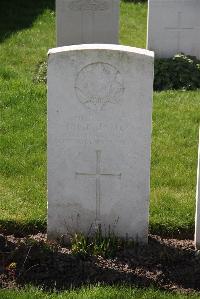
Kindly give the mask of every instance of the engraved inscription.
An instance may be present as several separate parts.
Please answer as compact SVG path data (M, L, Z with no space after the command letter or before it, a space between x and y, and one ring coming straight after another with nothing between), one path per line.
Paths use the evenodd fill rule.
M92 12L99 11L104 11L109 9L109 5L108 1L96 0L75 0L77 1L72 1L69 3L69 7L71 10L78 11L94 11Z
M64 140L70 140L77 144L91 145L92 144L97 146L100 144L110 144L111 147L113 142L123 145L127 134L131 134L135 129L126 118L119 117L117 122L113 122L112 119L104 120L104 121L97 119L97 114L90 114L90 116L77 115L72 117L67 120L64 126L65 135L63 136Z
M177 26L173 27L174 26L170 27L165 27L165 30L172 31L174 31L177 35L177 50L175 51L180 52L181 52L181 35L183 31L188 30L192 30L195 28L193 27L183 26L182 23L183 21L182 12L178 12L177 17Z
M101 168L101 152L100 150L96 150L96 172L94 173L80 172L76 172L76 175L83 176L85 176L94 177L96 181L96 223L97 225L100 224L101 219L101 176L118 177L120 180L122 175L121 173L117 174L109 173L102 173Z
M80 102L90 109L98 111L102 109L107 103L117 104L121 101L124 90L124 86L122 78L120 72L113 66L107 63L99 62L90 64L85 67L78 73L75 84L75 88L77 96Z

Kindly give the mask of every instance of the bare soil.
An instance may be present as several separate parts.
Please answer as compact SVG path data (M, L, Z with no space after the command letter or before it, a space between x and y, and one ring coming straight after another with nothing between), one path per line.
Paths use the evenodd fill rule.
M161 289L186 292L200 292L200 252L195 250L193 241L189 240L180 240L160 237L155 235L149 235L149 246L136 246L132 249L119 251L114 259L107 259L100 256L96 257L92 256L83 257L79 256L74 256L69 248L61 246L59 244L48 242L45 234L38 234L20 238L12 235L8 236L0 235L0 288L22 287L28 283L37 286L41 286L48 290L55 289L60 290L75 287L79 287L85 284L100 283L110 285L125 283L125 284L143 287L153 286Z

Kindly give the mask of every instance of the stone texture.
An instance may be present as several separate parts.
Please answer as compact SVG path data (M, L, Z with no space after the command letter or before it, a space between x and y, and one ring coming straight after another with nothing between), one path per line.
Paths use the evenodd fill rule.
M196 213L195 230L195 242L197 249L199 249L200 251L200 129L199 131L199 143L198 160L197 178L196 201Z
M142 242L147 242L148 232L149 199L150 181L150 157L152 102L153 76L153 52L136 48L113 45L95 45L68 46L49 50L48 73L48 238L54 238L67 235L75 232L92 233L100 224L104 234L110 230L123 237L127 235Z
M182 52L188 55L195 56L200 58L200 2L199 0L149 0L148 22L148 26L147 49L155 51L156 56L164 58L171 57L177 53Z
M119 0L56 0L57 28L57 46L64 46L80 44L103 43L114 44L118 44L119 10Z

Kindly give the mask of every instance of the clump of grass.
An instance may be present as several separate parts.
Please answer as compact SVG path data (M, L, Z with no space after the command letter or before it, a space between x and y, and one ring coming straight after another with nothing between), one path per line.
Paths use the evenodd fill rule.
M0 71L0 77L1 79L6 81L9 80L14 79L16 78L16 74L14 70L10 67L1 66Z
M71 245L72 253L76 255L86 256L88 255L101 256L107 258L111 258L115 256L116 256L117 252L125 249L132 248L135 246L137 246L137 242L134 242L134 241L127 238L123 239L118 237L114 232L110 231L106 234L102 234L102 230L100 225L93 236L85 236L84 234L78 233L74 234L71 238Z
M200 294L194 293L190 294L172 293L161 290L157 290L153 288L148 288L144 289L133 287L127 285L117 286L110 286L102 285L96 284L98 285L83 287L78 290L73 290L57 293L58 292L49 293L51 292L46 292L40 288L36 288L28 285L25 289L15 290L0 290L0 295L1 299L37 299L83 299L148 299L194 299L198 299Z

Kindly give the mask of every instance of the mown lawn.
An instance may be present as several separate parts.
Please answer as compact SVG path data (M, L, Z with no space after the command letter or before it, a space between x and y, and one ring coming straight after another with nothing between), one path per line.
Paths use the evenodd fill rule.
M11 1L10 6L6 0L2 2L5 9L5 18L2 14L0 33L2 42L0 46L0 59L1 63L0 72L0 81L1 87L0 91L1 109L1 157L0 161L1 175L0 184L1 188L0 215L0 223L4 228L12 230L20 230L29 228L31 230L45 228L46 224L46 101L46 86L35 84L33 80L36 69L39 62L45 59L48 48L55 46L55 12L51 9L53 1L42 0L32 2L32 5L25 0ZM6 22L6 15L12 14L14 21L8 24ZM7 38L3 38L6 34Z
M0 77L1 125L1 138L0 142L1 152L0 166L1 170L0 187L1 191L0 212L0 226L10 231L28 229L32 231L46 228L46 88L44 84L35 84L34 79L38 63L45 60L48 49L55 46L55 14L53 8L53 1L43 0L34 1L31 5L25 0L12 1L3 0L1 13L0 38L1 42L0 49ZM191 233L194 228L195 194L197 155L198 125L200 121L200 92L168 91L154 94L152 157L151 182L151 198L150 221L151 231L155 233L174 234L178 232ZM120 39L121 43L139 47L145 47L146 25L146 18L147 8L146 4L135 4L127 2L121 2L121 32Z
M16 291L12 290L8 291L9 290L0 290L1 299L14 299L12 298L19 299L75 299L73 298L80 299L189 299L187 298L195 299L200 298L198 294L182 295L184 294L173 294L168 292L160 291L153 289L139 289L127 287L118 287L96 286L97 287L83 288L77 291L71 291L60 293L47 293L41 290L32 288L28 288L24 290L20 290Z
M46 104L46 85L34 83L34 78L38 64L46 59L46 54L48 49L55 46L55 17L53 0L37 0L33 1L21 0L1 0L0 21L0 81L1 133L0 146L1 150L0 167L1 171L0 184L1 199L0 204L0 230L5 229L10 232L28 230L32 232L46 228ZM180 232L187 234L194 230L195 192L197 157L198 126L200 122L200 97L199 92L168 91L154 94L152 157L151 180L151 198L150 221L151 231L158 234L176 234ZM19 290L0 290L0 299L17 298L23 299L50 298L65 299L72 298L168 298L195 298L199 298L198 294L189 296L167 293L151 289L147 290L131 289L127 287L116 288L106 287L95 287L66 293L52 294L35 289ZM120 40L122 44L145 48L147 5L143 4L135 4L127 2L121 2L121 31Z

